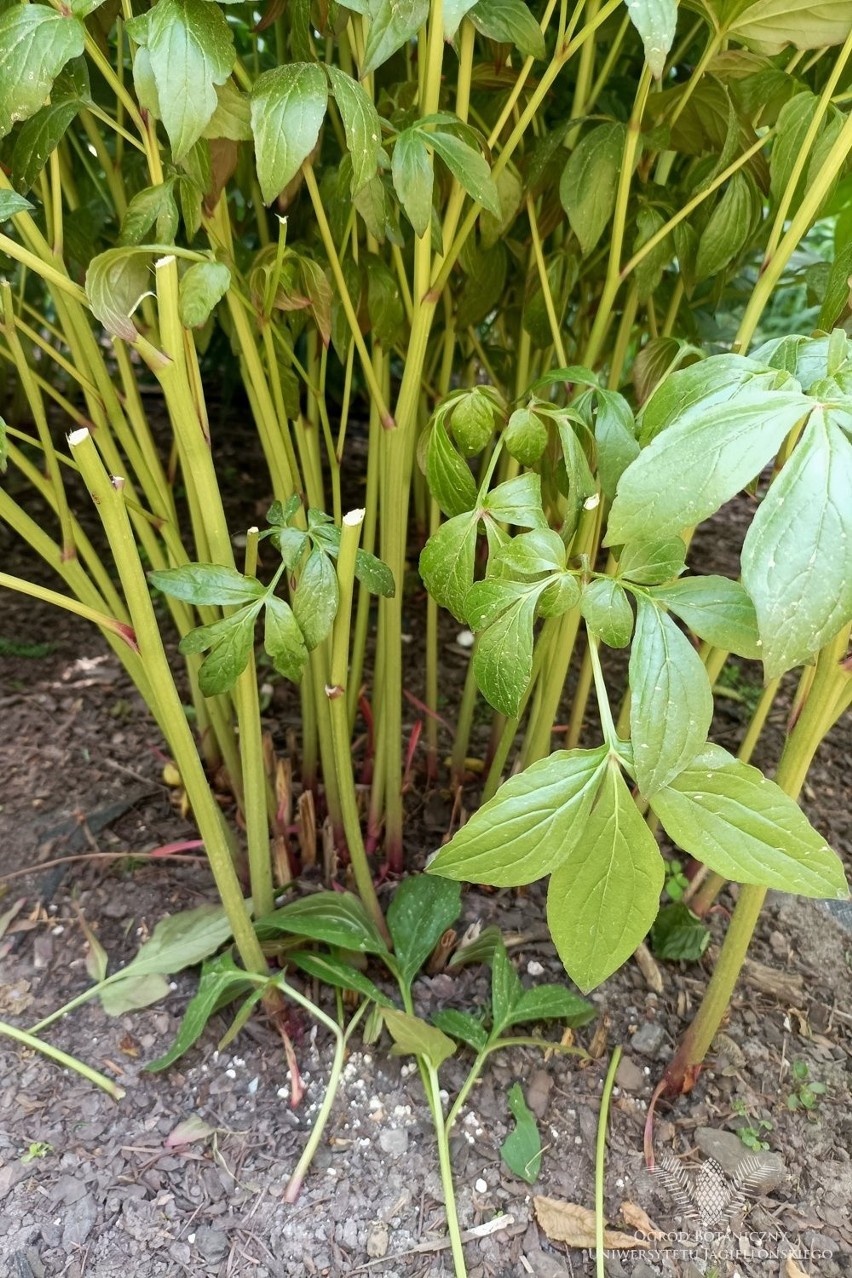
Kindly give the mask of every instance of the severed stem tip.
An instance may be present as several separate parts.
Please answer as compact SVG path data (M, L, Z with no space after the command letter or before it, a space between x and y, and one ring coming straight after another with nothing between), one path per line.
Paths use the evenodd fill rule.
M69 433L67 438L69 446L73 448L84 442L89 436L90 433L87 427L81 427Z
M356 509L351 511L344 516L342 521L345 526L356 527L362 523L365 517L365 509Z

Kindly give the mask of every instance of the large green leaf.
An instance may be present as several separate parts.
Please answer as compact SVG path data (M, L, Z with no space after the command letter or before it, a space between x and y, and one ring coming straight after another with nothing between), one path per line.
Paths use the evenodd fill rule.
M492 178L489 165L481 154L461 139L446 131L430 132L424 134L426 141L441 158L469 196L497 218L501 217L501 206L498 190Z
M796 390L767 390L741 397L745 402L732 401L711 406L705 414L695 410L657 435L623 474L609 517L606 544L615 545L643 538L661 540L702 522L749 483L775 455L789 431L812 407L812 402Z
M843 43L849 33L850 16L848 0L754 0L753 4L745 0L704 0L719 30L732 35L751 47L772 55L789 45L805 50L822 48Z
M507 780L492 799L485 803L432 859L428 871L450 878L502 887L521 886L543 877L560 865L581 837L606 764L607 751L603 746L593 750L558 751Z
M429 0L370 0L369 7L370 22L363 63L359 71L362 79L382 66L394 53L415 36L418 31L425 23L429 14Z
M652 593L654 598L664 603L700 638L723 650L751 659L760 659L761 645L757 628L757 618L753 602L740 583L720 576L710 575L688 578L656 587Z
M722 354L695 363L671 373L658 382L644 406L639 422L639 436L642 444L646 445L659 434L677 423L683 426L689 421L702 419L715 405L758 401L766 391L798 389L785 372L769 368L756 360L733 354Z
M528 57L543 59L546 55L545 41L538 23L524 0L479 0L469 12L470 19L478 30L489 38L501 43L512 44Z
M631 22L641 36L648 66L655 78L660 79L665 68L666 59L674 39L677 22L677 0L628 0L627 7Z
M508 717L517 716L532 673L534 638L534 622L537 599L543 587L534 585L497 617L479 636L473 656L473 667L477 685L490 704Z
M473 581L478 518L475 511L453 517L442 525L426 544L420 556L419 565L420 574L427 589L440 606L448 608L458 620L465 621L465 601Z
M402 206L417 235L421 237L426 234L431 222L434 177L433 162L426 144L425 135L415 128L409 128L399 134L394 145L392 160L392 176L393 184Z
M729 880L756 884L811 897L845 899L848 894L842 863L810 823L796 803L757 769L740 762L719 746L710 744L673 783L653 796L651 805L671 840Z
M477 490L469 465L459 454L449 437L443 418L434 421L429 431L425 452L425 471L430 493L435 498L444 514L453 517L469 512L476 504Z
M336 572L329 556L319 549L313 549L302 570L292 602L292 609L304 636L306 646L310 650L314 649L329 635L338 609L339 599L339 589Z
M146 48L156 91L160 115L169 138L174 160L181 161L202 135L218 105L216 87L226 82L233 68L236 55L231 30L221 8L204 0L158 0L152 9L128 23L127 28L133 39Z
M394 945L394 953L403 983L410 987L412 980L431 953L444 933L458 918L461 908L461 895L459 885L447 879L419 875L403 881L397 889L387 913L387 923Z
M560 199L585 257L596 245L613 213L626 136L626 130L622 124L601 124L585 135L575 148L566 164L560 184Z
M669 617L653 604L639 598L634 640L631 650L629 672L631 694L630 721L636 778L642 795L649 796L667 784L689 764L706 741L713 713L712 694L704 665L688 640Z
M26 120L42 108L56 77L69 60L84 53L85 28L75 17L41 4L13 4L0 13L0 138L6 136L17 121Z
M568 974L584 992L592 989L608 977L634 952L654 922L664 881L664 864L655 840L637 808L615 762L611 760L596 803L579 840L551 878L547 898L547 918L552 938Z
M290 605L276 596L271 596L266 599L264 622L264 647L278 673L295 682L300 681L308 656L303 634Z
M376 925L369 916L359 898L348 892L323 891L299 898L257 921L256 929L261 938L281 933L305 936L345 950L383 955L387 953L387 947Z
M742 553L743 581L755 605L767 678L773 678L808 660L852 618L852 445L826 412L817 411L812 416L796 449L771 487L748 531Z
M351 190L353 197L377 174L382 147L381 120L373 102L359 83L338 68L328 64L326 70L330 80L333 95L342 119L347 144L352 161L352 183Z
M198 606L212 605L237 606L256 600L265 594L265 587L255 577L247 577L233 568L215 564L195 563L174 569L153 571L148 574L152 585L170 596Z
M255 143L257 170L263 198L267 204L271 203L296 175L316 144L327 107L328 87L326 78L320 67L311 63L293 63L263 73L254 84L251 97L251 120Z

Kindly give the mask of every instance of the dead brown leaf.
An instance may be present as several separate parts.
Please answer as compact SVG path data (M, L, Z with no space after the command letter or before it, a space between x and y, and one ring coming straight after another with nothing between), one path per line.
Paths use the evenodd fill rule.
M605 1013L598 1022L591 1042L588 1050L591 1060L598 1060L606 1053L608 1040L608 1032L610 1024L610 1019L609 1015Z
M0 1013L7 1015L17 1015L25 1011L34 1002L34 995L30 992L31 988L30 982L24 979L20 979L15 982L5 985L0 985Z
M550 1240L563 1242L574 1248L587 1249L596 1247L596 1221L595 1212L580 1205L536 1195L533 1200L536 1217L540 1225ZM616 1230L606 1229L604 1233L604 1246L608 1249L647 1249L650 1245L649 1241Z
M784 1272L784 1278L809 1278L809 1275L803 1270L792 1256L788 1256L785 1261Z
M657 1240L665 1238L665 1233L658 1228L643 1209L630 1201L626 1201L621 1204L620 1213L623 1220L630 1226L650 1238Z

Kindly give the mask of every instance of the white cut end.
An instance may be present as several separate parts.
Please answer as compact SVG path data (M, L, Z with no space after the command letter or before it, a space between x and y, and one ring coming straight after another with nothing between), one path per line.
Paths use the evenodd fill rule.
M258 534L260 530L258 526L253 525L247 529L247 535L252 536Z
M89 437L90 431L85 427L81 427L69 433L68 437L68 443L71 448L78 446Z
M365 517L365 509L357 509L350 512L343 517L343 524L350 527L357 527L362 523Z
M600 503L601 498L600 493L595 493L585 500L584 504L584 509L589 510L595 509Z
M176 258L174 254L170 254L158 259L155 263L155 269L159 270L159 269L175 262Z

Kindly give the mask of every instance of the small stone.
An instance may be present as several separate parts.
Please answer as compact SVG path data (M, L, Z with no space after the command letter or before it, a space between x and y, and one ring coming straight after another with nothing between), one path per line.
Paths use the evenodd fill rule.
M714 1159L728 1175L733 1176L741 1169L744 1159L748 1158L756 1172L755 1181L759 1181L760 1192L768 1193L783 1183L786 1178L785 1162L778 1153L771 1151L751 1151L744 1146L736 1134L703 1126L695 1131L695 1142L706 1157Z
M573 1272L568 1266L551 1255L540 1251L531 1251L526 1254L526 1259L531 1268L535 1278L563 1278Z
M203 1258L211 1263L215 1263L223 1259L228 1249L228 1242L227 1235L222 1231L205 1225L198 1228L196 1233L195 1244L197 1249Z
M81 1246L86 1240L94 1225L97 1218L97 1206L93 1195L89 1193L69 1206L63 1220L62 1239L62 1245L67 1250L74 1246Z
M810 1255L814 1258L826 1258L834 1255L839 1249L838 1242L826 1235L812 1231L806 1231L803 1235L802 1240L805 1244Z
M382 1129L379 1135L379 1145L383 1152L394 1157L403 1155L407 1152L408 1144L408 1131L403 1128Z
M526 1099L530 1109L539 1120L543 1119L547 1111L550 1096L553 1086L553 1079L547 1070L537 1069L532 1072L526 1090Z
M389 1245L389 1229L385 1223L381 1222L372 1227L366 1243L367 1256L373 1259L381 1259L387 1254Z
M657 1022L647 1021L633 1035L630 1041L631 1049L642 1055L652 1058L658 1058L666 1040L666 1032L664 1026Z
M769 945L773 952L780 957L786 957L788 953L789 949L787 938L779 931L773 931L769 937Z
M627 1092L635 1093L644 1090L648 1081L641 1067L636 1064L629 1056L623 1056L618 1067L615 1081L617 1085Z
M487 1181L481 1177L476 1180L474 1187L477 1193L482 1194L486 1193L488 1188Z

